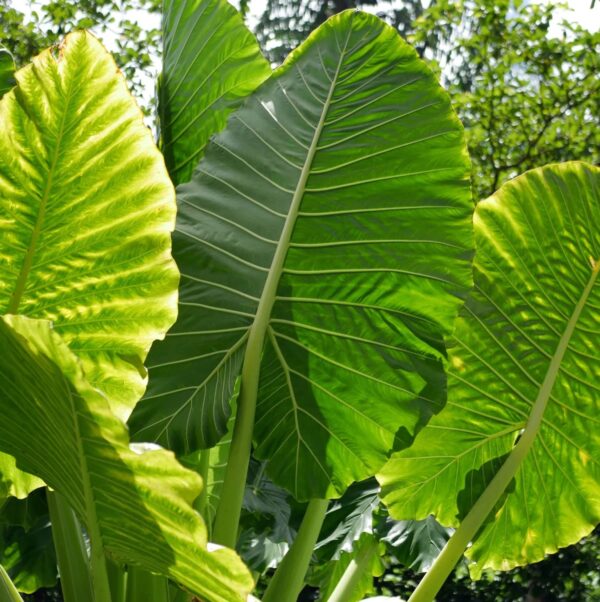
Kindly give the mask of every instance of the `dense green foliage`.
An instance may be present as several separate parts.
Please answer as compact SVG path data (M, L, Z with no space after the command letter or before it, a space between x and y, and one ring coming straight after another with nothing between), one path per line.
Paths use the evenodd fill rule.
M252 601L251 589L266 602L294 602L313 593L326 602L359 602L371 594L406 592L394 579L400 565L426 574L410 597L413 602L475 595L478 585L462 583L465 570L490 582L489 599L508 593L507 581L493 572L532 563L590 533L600 519L597 424L599 363L597 352L600 258L600 169L579 160L532 170L495 189L506 178L543 160L596 156L596 34L570 26L560 40L547 35L555 6L482 0L415 2L377 17L327 2L306 3L292 20L284 2L270 3L259 27L281 40L278 51L318 26L273 72L239 13L223 0L165 0L162 34L164 64L158 81L157 149L113 59L91 34L74 32L15 72L38 43L51 43L72 26L91 27L115 48L112 26L121 28L117 59L130 75L149 68L156 36L143 43L135 11L157 8L154 3L55 1L27 11L32 24L20 43L13 39L25 17L3 1L0 10L7 29L0 50L0 352L0 453L0 596L12 602L54 581L58 564L64 602L190 602L195 595L212 602ZM578 584L565 583L564 596L593 595L598 574L590 571ZM579 547L582 568L597 542L593 536ZM473 154L473 180L477 204L470 197L467 143ZM466 134L451 107L451 97L467 126ZM408 34L417 52L398 36L396 28ZM439 87L436 70L452 94ZM457 565L451 586L443 583Z

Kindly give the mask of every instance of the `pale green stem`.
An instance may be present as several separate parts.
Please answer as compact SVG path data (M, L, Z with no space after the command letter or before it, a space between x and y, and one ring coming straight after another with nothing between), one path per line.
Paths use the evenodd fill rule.
M97 524L91 524L89 530L91 546L92 585L96 602L111 602L111 595L110 582L107 569L107 560L105 555L103 546L98 544L101 542L100 533Z
M520 438L506 460L445 546L433 565L410 597L409 602L431 602L453 569L495 505L516 474L531 448L540 429L545 409L574 329L600 271L600 261L596 261L591 277L569 320L551 361L526 426Z
M130 566L128 570L127 587L127 602L169 602L169 585L166 577L155 575L135 566Z
M62 594L65 602L94 602L95 598L92 588L91 577L91 568L81 526L74 512L61 495L56 492L47 489L47 498L54 542L60 575Z
M215 520L214 537L216 543L232 548L235 546L250 457L259 380L259 372L263 348L269 322L285 260L311 168L333 95L346 46L340 56L334 76L302 168L277 245L257 309L254 321L250 329L242 367L240 392L229 457L225 473L223 486Z
M309 503L300 528L292 545L277 569L271 580L263 597L263 602L295 602L303 587L306 574L325 516L329 500L313 499Z
M127 589L127 569L113 561L107 559L106 563L111 593L112 602L125 602Z
M194 504L195 509L206 519L207 518L205 514L208 497L207 481L210 464L210 449L200 451L200 464L197 472L201 476L203 484L201 493Z
M352 600L357 588L359 582L368 568L371 561L378 548L378 542L374 537L373 539L358 552L356 558L352 559L337 584L334 590L328 598L327 602L348 602Z
M23 602L23 600L15 586L2 565L0 565L0 602Z

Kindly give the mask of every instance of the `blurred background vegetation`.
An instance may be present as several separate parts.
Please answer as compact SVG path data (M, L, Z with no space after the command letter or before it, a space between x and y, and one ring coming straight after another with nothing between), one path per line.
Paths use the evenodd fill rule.
M569 159L600 163L600 6L587 26L556 18L563 6L554 2L515 0L314 0L265 0L253 18L248 0L241 0L240 8L274 66L315 28L335 12L356 7L376 13L396 28L429 63L451 95L457 113L464 124L473 166L474 199L486 198L506 180L533 167ZM160 64L160 0L0 0L0 44L11 50L19 67L74 28L91 29L111 50L145 112L150 127L157 132L154 85ZM590 537L534 565L502 573L488 572L481 581L471 582L464 567L459 566L438 597L441 602L551 602L556 601L585 602L600 601L600 533L598 529ZM30 523L27 516L40 516L39 507L31 514L19 504L7 504L0 511L0 562L22 573L24 580L34 573L45 575L34 584L50 585L55 579L51 537L46 522ZM377 594L408 596L420 576L401 565L399 558L387 553L382 575L375 580ZM41 589L25 599L39 601L61 600L56 589ZM35 566L19 564L26 555L36 559ZM305 589L304 600L314 599L314 588ZM41 493L27 504L45 504Z

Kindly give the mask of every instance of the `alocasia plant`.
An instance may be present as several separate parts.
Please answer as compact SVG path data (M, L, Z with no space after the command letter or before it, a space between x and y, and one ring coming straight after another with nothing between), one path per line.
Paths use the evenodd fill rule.
M56 56L49 49L14 77L10 56L0 49L0 175L0 315L0 344L0 404L5 419L0 426L0 496L23 496L45 482L55 490L48 498L65 600L75 602L189 601L191 593L219 602L245 601L255 583L233 550L208 551L208 538L234 548L240 528L242 552L261 569L281 561L264 594L264 602L292 602L301 588L319 533L316 558L325 568L311 573L331 602L345 602L368 590L381 541L412 547L405 559L425 567L448 533L427 515L458 528L413 598L428 601L469 542L475 570L528 562L587 533L598 520L598 436L585 430L596 423L598 364L592 338L598 334L599 206L597 168L580 164L554 165L518 178L478 207L475 222L478 250L474 289L452 335L455 315L470 284L471 238L469 164L461 126L433 74L394 30L372 15L347 11L328 20L273 73L238 13L223 0L167 0L164 13L164 65L159 84L160 156L110 56L89 33L70 34ZM247 509L274 513L276 554L248 553L263 522L239 523L243 494ZM178 215L172 248L181 273L178 323L148 355L149 391L134 409L147 381L144 362L152 341L161 338L175 319L178 273L169 250L176 205L167 172L177 189ZM367 479L378 471L391 516L425 521L394 523L381 511L377 486ZM288 554L292 495L296 516L303 503L307 510ZM252 483L264 493L245 489L252 446L258 469ZM9 600L20 599L2 568L0 587ZM543 493L548 514L530 504L532 489ZM450 341L448 399L446 403L445 337ZM412 546L419 533L432 527L436 538ZM91 541L90 559L75 515L83 522ZM130 445L124 422L133 410L128 424L138 444Z
M597 429L600 398L600 356L598 352L600 292L600 168L573 161L533 170L504 185L494 196L476 206L475 227L477 251L474 266L475 287L457 321L454 344L449 353L449 387L447 408L433 418L411 447L395 454L380 474L385 501L396 518L421 518L433 513L443 524L460 526L411 601L430 600L469 543L473 542L466 553L475 576L485 567L504 569L542 559L544 555L582 539L600 520L600 440Z
M215 530L216 541L234 545L251 439L258 457L269 460L268 474L301 500L339 495L352 481L370 476L385 460L398 438L407 437L443 403L442 332L449 331L461 295L469 283L470 203L467 159L461 127L434 76L393 30L371 15L347 11L321 26L229 119L227 127L210 142L191 182L178 188L179 211L173 250L182 273L180 319L163 344L154 347L149 362L150 388L129 422L137 440L153 440L182 454L215 444L224 431L234 382L242 375L236 425Z
M250 575L233 551L224 549L210 552L206 548L206 529L200 517L191 506L201 487L200 477L176 463L172 453L164 450L144 450L129 447L125 426L111 410L107 399L87 382L81 364L63 341L53 332L48 322L9 315L0 321L0 348L12 350L10 357L4 355L0 363L0 385L3 391L0 410L5 418L0 427L0 441L3 451L14 454L23 468L38 475L65 498L83 521L91 541L94 597L98 602L112 599L104 559L105 553L117 559L170 577L194 593L216 602L244 601L253 584Z
M192 591L212 600L244 599L252 584L249 574L232 551L206 552L205 526L190 506L199 489L199 479L178 465L166 451L139 455L129 450L123 422L145 386L144 358L152 341L162 335L175 319L178 273L170 254L170 237L175 211L173 190L160 155L110 55L90 34L76 33L67 37L57 59L49 49L16 74L17 86L1 99L0 177L2 236L0 247L0 308L4 314L24 314L29 318L5 317L0 368L3 384L3 428L0 450L15 456L19 467L40 477L54 488L84 523L92 540L93 593L85 590L85 573L72 600L110 599L103 553L173 577ZM60 503L52 519L60 517Z

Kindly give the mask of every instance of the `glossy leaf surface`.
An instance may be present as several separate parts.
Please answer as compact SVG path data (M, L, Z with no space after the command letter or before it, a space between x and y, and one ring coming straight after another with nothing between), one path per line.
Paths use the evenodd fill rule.
M450 329L459 299L470 279L470 218L469 169L461 126L431 72L394 30L372 15L350 11L335 16L318 29L231 118L227 128L213 139L191 182L178 188L179 214L173 249L182 273L180 319L163 344L152 349L150 388L130 421L135 438L153 439L181 453L214 444L223 433L229 413L229 400L244 357L260 357L261 347L245 349L250 336L266 340L262 363L255 432L256 456L269 460L269 475L300 499L340 494L350 482L372 475L398 440L405 440L441 403L445 381L440 367L441 333Z
M142 120L142 116L111 56L92 35L80 31L67 36L56 59L51 49L42 52L31 64L16 73L18 86L0 100L0 259L0 312L52 320L56 329L83 363L89 380L105 392L115 410L124 419L145 388L145 371L142 364L151 343L162 336L175 319L178 272L170 254L170 235L175 215L174 194L162 158Z
M244 601L253 584L249 573L235 553L224 548L213 552L208 551L205 525L191 505L200 491L201 483L197 475L178 464L171 453L165 450L143 451L138 447L130 447L125 426L111 411L105 397L88 383L76 357L51 329L48 322L16 316L0 318L0 386L4 393L0 401L0 409L4 418L0 425L0 448L15 456L20 468L41 477L48 485L64 496L83 522L95 549L101 549L122 562L139 565L147 570L168 576L204 599L217 602Z
M262 55L256 39L246 26L240 13L225 0L167 0L163 6L163 70L159 82L159 110L162 151L173 182L177 184L189 181L210 137L224 127L229 114L271 74L269 63Z
M600 169L575 161L532 170L503 186L494 196L478 205L475 221L477 253L475 261L475 287L457 323L455 347L451 348L448 405L418 436L411 448L395 454L380 475L385 501L396 518L423 518L432 512L442 524L457 525L478 498L516 442L538 400L547 399L537 437L515 477L466 553L475 564L470 571L477 576L484 567L505 569L543 559L544 555L573 543L591 531L600 519L600 437L598 433L600 402L600 356L598 350L600 316Z

